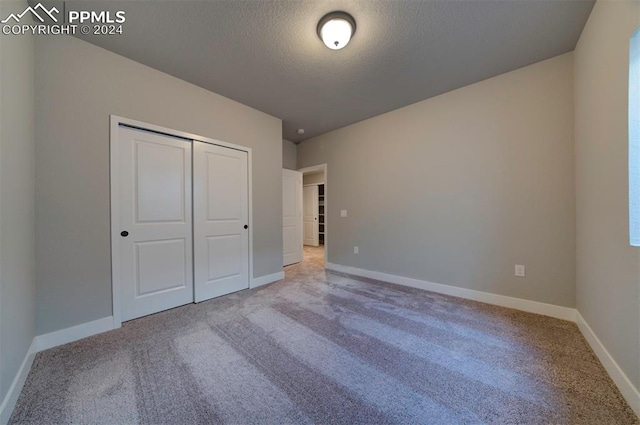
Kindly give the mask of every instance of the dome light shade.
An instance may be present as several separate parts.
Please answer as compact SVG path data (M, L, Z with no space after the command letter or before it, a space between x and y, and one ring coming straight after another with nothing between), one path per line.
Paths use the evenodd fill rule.
M349 42L355 32L356 26L355 21L352 16L344 12L333 12L324 16L320 21L317 29L318 35L327 47L333 50L338 50L344 48Z

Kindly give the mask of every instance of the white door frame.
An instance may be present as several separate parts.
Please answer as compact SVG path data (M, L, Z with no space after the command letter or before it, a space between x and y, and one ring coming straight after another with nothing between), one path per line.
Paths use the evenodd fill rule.
M330 228L328 223L329 219L328 208L328 184L329 178L328 180L327 163L301 168L297 170L303 173L303 179L304 177L304 173L307 173L317 171L324 171L324 196L325 208L324 206L325 214L325 232L324 241L325 259L324 263L326 269L326 264L328 263L329 255L328 257L329 249L329 235L327 229Z
M119 214L120 208L119 195L119 175L118 160L119 156L118 129L120 125L167 135L184 139L190 141L198 141L247 152L248 158L248 189L249 261L249 287L254 288L253 267L253 241L252 176L252 149L250 148L221 141L214 139L147 123L110 114L110 183L111 243L111 269L113 328L119 328L122 324L122 311L120 271L121 271L119 243L113 243L120 238L120 225Z

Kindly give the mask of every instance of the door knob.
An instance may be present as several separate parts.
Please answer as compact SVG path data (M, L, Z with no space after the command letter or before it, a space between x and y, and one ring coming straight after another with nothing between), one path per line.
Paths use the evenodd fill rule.
M121 234L122 237L127 237L129 234L129 232L127 231L122 231Z
M248 225L245 224L244 227L244 229L248 229Z

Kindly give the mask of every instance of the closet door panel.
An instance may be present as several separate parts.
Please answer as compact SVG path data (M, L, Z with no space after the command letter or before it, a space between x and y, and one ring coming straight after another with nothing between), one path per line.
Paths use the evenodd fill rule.
M119 181L120 221L119 238L112 242L120 244L122 319L125 321L193 302L192 248L191 143L181 139L126 127L120 127L118 140L119 146Z
M193 188L194 202L194 265L195 299L198 302L244 289L249 288L249 242L248 221L248 152L195 141L194 146L194 184Z

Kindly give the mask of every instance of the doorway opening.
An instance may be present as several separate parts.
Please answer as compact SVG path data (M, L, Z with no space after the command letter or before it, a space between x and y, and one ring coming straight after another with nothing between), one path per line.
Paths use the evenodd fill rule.
M316 263L324 267L328 256L328 244L329 222L327 172L326 164L299 169L303 176L303 194L302 198L303 208L303 261L308 261Z

